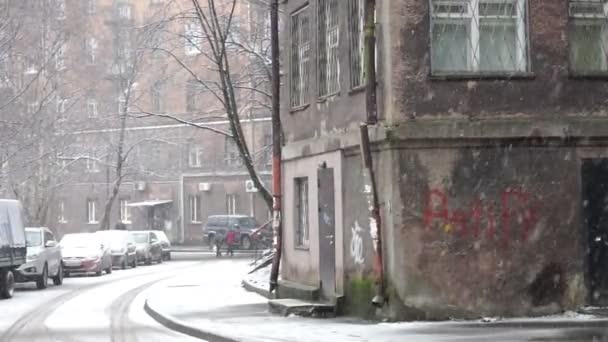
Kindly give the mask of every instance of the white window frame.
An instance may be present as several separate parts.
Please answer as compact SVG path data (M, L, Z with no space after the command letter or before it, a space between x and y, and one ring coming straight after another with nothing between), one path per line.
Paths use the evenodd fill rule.
M56 0L56 4L55 2L56 8L56 19L59 20L65 20L66 18L66 0Z
M202 29L199 23L194 20L187 20L184 25L184 52L186 56L192 56L197 55L201 53L202 43L203 38L202 35Z
M131 18L131 5L127 3L119 3L118 6L118 15L121 19L130 20Z
M309 203L309 177L299 177L294 179L294 229L295 227L294 236L294 241L296 248L309 248L310 242L310 238L309 234L310 230Z
M529 43L528 36L527 5L527 0L463 0L459 1L439 0L429 0L431 11L431 37L433 36L432 32L435 20L448 19L453 20L457 19L462 20L463 24L468 23L470 29L468 43L470 43L468 61L469 64L466 70L450 72L438 71L431 64L431 72L433 75L454 74L479 74L479 72L493 74L504 74L523 73L528 70L528 49ZM495 71L480 71L480 51L479 47L480 33L480 22L479 7L480 3L501 3L504 2L510 2L515 3L516 15L510 18L515 19L517 23L517 38L519 42L523 42L523 44L517 44L516 66L516 70L510 71L499 70ZM467 10L460 13L445 13L435 11L435 5L442 5L453 6L462 5ZM509 18L504 16L484 16L483 19L492 19ZM433 42L431 42L431 57L433 54Z
M309 103L310 76L309 78L311 58L311 20L308 6L307 6L295 12L290 16L291 38L291 59L290 96L290 103L292 108L296 108L304 106ZM307 27L303 27L302 21L307 19Z
M88 118L96 118L98 115L97 104L97 100L93 98L88 98L87 101L87 114Z
M131 218L131 211L129 205L129 200L125 198L121 199L120 200L120 219L122 223L126 224L130 224L132 223Z
M39 109L39 103L36 101L32 102L28 102L27 107L27 112L28 114L32 114L36 113Z
M87 202L87 222L90 224L95 224L99 223L97 219L96 204L96 200L92 199L88 199Z
M90 15L95 14L96 10L96 0L86 0L86 13Z
M123 113L124 112L128 112L127 102L125 97L121 95L121 96L118 97L118 113L119 115Z
M237 213L237 195L235 194L226 194L226 214L229 215L236 215Z
M318 97L322 98L333 95L340 92L340 53L339 49L340 35L340 0L318 0L317 31L317 66L318 74L317 79ZM332 14L330 10L332 6L329 3L336 1L335 8L338 13ZM330 25L330 19L332 15L336 17L337 22L335 26ZM325 18L322 23L320 18L322 14L320 9L324 7ZM325 36L324 45L322 43L321 36ZM322 71L326 73L322 77ZM325 61L325 65L321 64Z
M58 207L58 223L67 223L67 221L65 218L65 200L61 199L59 202Z
M201 217L200 196L198 195L190 195L189 200L190 218L190 222L193 223L202 223Z
M57 70L64 70L66 67L65 52L66 54L66 46L65 42L60 42L55 55L55 66Z
M93 156L88 156L86 157L85 158L85 171L88 173L96 173L100 172L99 164L97 159Z
M606 23L608 20L608 2L597 0L569 0L569 17L572 22L571 25L582 25L586 26L595 25L604 25L602 35L605 39L604 44L605 48L608 49L608 24ZM608 74L608 56L604 55L600 61L602 65L599 70L591 70L584 72L575 70L570 56L569 55L570 71L576 75L583 74L601 74L603 75ZM572 10L576 7L582 5L593 6L597 6L601 7L598 12L576 13ZM573 47L571 43L569 47Z
M95 65L97 60L97 53L98 45L97 41L95 37L89 37L86 41L86 42L87 64L91 65Z
M204 149L202 145L196 144L192 144L194 145L190 145L188 162L190 167L195 168L199 168L203 166L203 159Z

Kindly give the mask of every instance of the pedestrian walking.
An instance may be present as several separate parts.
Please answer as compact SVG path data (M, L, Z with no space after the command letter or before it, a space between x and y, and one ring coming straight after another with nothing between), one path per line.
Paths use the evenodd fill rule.
M233 256L234 254L234 247L237 241L237 231L239 230L239 226L235 224L233 228L230 229L226 236L227 250L227 255Z
M216 252L216 257L220 257L222 256L221 252L221 248L223 244L224 240L222 235L219 232L215 234L214 241Z

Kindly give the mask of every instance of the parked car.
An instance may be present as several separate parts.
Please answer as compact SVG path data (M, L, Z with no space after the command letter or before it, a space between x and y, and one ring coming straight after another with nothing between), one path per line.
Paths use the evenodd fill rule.
M121 267L122 269L126 269L129 265L133 268L137 267L136 246L131 235L128 231L122 230L102 230L95 233L100 237L105 245L109 246L112 257L112 265Z
M136 245L136 253L138 262L142 262L147 265L151 265L153 261L154 261L160 264L163 260L162 253L162 249L160 241L155 233L151 231L132 231L130 232Z
M240 233L239 239L241 249L251 249L255 246L254 241L255 240L261 239L257 234L265 234L263 231L258 232L255 237L253 234L261 227L254 218L243 215L214 215L208 217L207 221L203 228L203 236L211 248L216 236L225 237L230 227L238 226Z
M69 276L73 273L95 273L96 276L101 276L103 270L109 275L112 271L112 258L110 248L104 245L96 235L91 233L76 233L65 235L60 242L63 258L64 276Z
M163 231L154 230L153 232L155 233L159 240L161 245L162 252L162 256L164 260L171 260L171 256L172 248L171 243L166 235Z
M20 202L15 200L3 200L0 200L0 298L10 298L14 295L15 272L22 264L26 263L26 242L22 214L22 207Z
M48 280L50 277L55 285L61 285L63 282L63 275L62 254L60 249L51 230L45 227L29 227L25 229L26 244L27 248L26 263L21 265L16 271L16 282L28 282L35 281L38 289L45 289L48 285Z

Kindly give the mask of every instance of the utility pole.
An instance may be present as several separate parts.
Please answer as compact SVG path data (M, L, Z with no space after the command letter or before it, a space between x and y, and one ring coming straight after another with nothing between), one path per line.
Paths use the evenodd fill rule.
M282 250L282 227L281 204L282 197L281 180L281 147L282 143L281 134L280 107L280 70L279 61L278 8L278 0L271 0L270 8L271 34L271 56L272 66L271 70L272 78L272 126L273 148L272 170L273 192L273 224L275 252L272 265L270 279L270 292L274 291L278 285L278 279Z

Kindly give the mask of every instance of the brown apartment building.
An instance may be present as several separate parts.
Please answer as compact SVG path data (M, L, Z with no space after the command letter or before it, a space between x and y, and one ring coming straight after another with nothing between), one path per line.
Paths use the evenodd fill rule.
M124 132L122 184L110 215L110 227L121 221L130 229L163 229L174 242L201 243L203 222L211 214L243 214L253 216L262 223L268 219L268 209L250 182L232 138L212 131L229 132L228 122L224 110L214 94L218 89L209 86L217 77L205 56L207 47L198 24L190 13L190 1L149 0L47 0L12 3L11 13L23 13L25 19L37 24L21 32L30 41L53 41L43 46L28 44L35 52L49 55L32 60L31 73L37 80L14 108L23 118L44 117L44 126L33 119L41 138L44 131L50 138L44 141L22 134L37 143L27 152L34 156L53 155L42 162L7 161L3 171L6 180L18 179L25 169L34 171L18 185L10 184L3 187L6 195L22 198L26 207L35 208L28 213L30 224L49 225L60 235L71 232L93 231L99 228L105 204L117 179L116 152L120 144L121 114L127 112ZM268 66L243 54L235 53L231 61L235 85L245 85L237 90L243 128L258 171L264 182L269 183L270 124L266 97L245 89L267 89L267 80L260 71ZM264 55L268 35L265 4L254 1L239 2L231 32L231 39ZM27 73L16 67L28 63L24 49L16 50L6 64L13 74ZM189 68L203 83L197 81L177 60ZM200 129L187 124L193 122L212 129Z
M606 103L608 97L606 39L608 8L603 1L581 0L406 0L376 2L378 122L370 128L381 206L386 305L383 314L400 319L542 314L606 303L608 267L596 260L606 253L600 242L606 235L605 214L608 165ZM283 83L282 116L287 144L284 149L284 251L282 263L282 287L317 289L325 299L343 298L347 312L373 316L376 312L370 301L374 295L374 244L377 228L369 216L368 185L364 180L359 149L359 122L366 122L363 62L363 0L298 0L287 2L284 43L290 51L282 55L287 74Z

